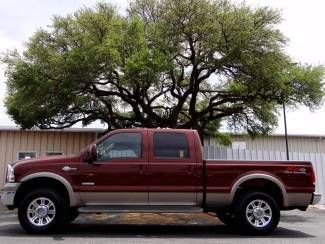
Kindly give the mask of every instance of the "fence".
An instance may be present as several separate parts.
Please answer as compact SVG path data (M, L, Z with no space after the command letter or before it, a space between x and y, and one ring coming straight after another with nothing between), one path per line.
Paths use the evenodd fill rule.
M278 151L262 151L238 149L234 149L211 146L204 146L204 159L223 159L246 160L286 160L286 153ZM306 153L290 152L288 157L292 160L296 160L311 161L313 165L316 175L317 182L316 183L316 191L322 194L322 198L320 204L325 204L325 158L325 154L315 153Z

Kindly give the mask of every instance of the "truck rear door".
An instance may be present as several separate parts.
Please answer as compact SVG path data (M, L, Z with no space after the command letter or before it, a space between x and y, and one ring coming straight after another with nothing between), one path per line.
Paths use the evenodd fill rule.
M197 205L197 193L200 186L200 178L197 173L197 164L195 154L195 146L192 131L189 131L161 129L162 130L148 130L149 152L149 168L148 172L149 194L149 205L184 205L193 206Z

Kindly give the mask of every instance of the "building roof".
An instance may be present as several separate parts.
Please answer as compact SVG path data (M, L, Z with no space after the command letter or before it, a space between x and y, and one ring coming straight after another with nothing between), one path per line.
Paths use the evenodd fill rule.
M84 127L86 128L73 128L55 129L38 129L40 128L26 129L22 131L36 131L55 132L86 132L101 133L105 132L105 129L103 128L90 128ZM20 127L16 126L0 126L0 131L18 131L22 130Z
M318 134L320 135L314 134L288 134L288 137L297 137L314 138L325 138L325 135L323 134ZM264 137L283 137L286 135L284 134L277 133L273 134L267 135ZM248 136L247 134L241 133L232 133L232 135L239 136Z

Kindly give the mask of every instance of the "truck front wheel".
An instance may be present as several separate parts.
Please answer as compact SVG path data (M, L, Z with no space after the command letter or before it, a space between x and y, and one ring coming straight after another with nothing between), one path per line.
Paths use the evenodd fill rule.
M52 231L57 229L65 223L65 217L67 213L67 205L63 197L54 189L41 188L32 191L27 194L23 199L18 209L18 217L21 225L27 232L37 234L41 234L48 233Z
M238 201L238 208L237 219L241 230L245 231L245 233L253 234L264 235L271 233L277 226L279 222L280 218L280 211L278 206L275 200L268 194L261 192L252 192L242 195Z

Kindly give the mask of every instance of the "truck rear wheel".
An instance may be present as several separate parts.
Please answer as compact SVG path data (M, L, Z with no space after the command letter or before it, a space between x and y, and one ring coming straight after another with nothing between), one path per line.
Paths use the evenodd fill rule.
M280 218L280 211L278 206L275 200L268 194L261 192L251 192L243 195L238 200L238 207L237 218L240 229L244 231L244 233L263 235L271 233L277 226L279 222Z
M56 190L52 189L45 188L41 188L32 191L25 196L19 206L18 211L18 217L21 225L27 232L37 234L41 234L48 233L57 229L62 226L65 222L65 217L67 213L67 205L64 199Z

